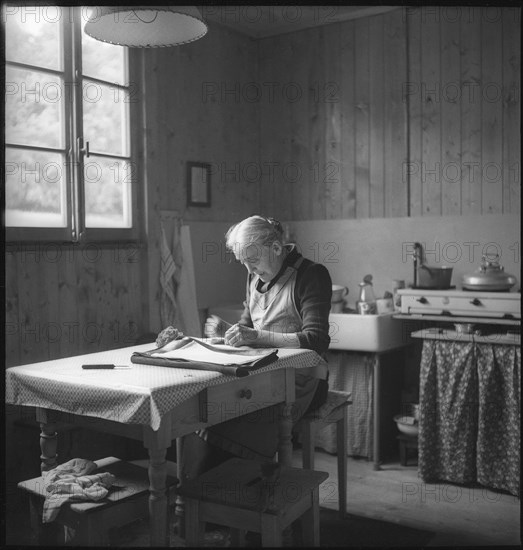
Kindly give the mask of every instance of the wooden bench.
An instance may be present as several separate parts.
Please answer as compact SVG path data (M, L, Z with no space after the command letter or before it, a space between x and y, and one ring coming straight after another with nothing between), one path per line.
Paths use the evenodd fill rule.
M283 530L300 517L302 521L303 546L319 546L319 486L328 477L328 473L294 468L278 467L279 477L275 479L265 478L262 473L262 462L233 458L191 481L185 481L179 489L179 493L185 498L186 546L201 546L206 522L230 527L232 540L235 545L244 546L244 534L248 531L261 534L262 547L281 547Z
M131 523L136 520L149 517L149 482L147 469L112 457L94 461L98 466L98 471L106 471L112 473L116 478L106 498L97 502L86 501L65 503L53 523L75 530L74 544L86 546L100 546L109 544L109 530ZM29 495L31 531L36 544L43 544L45 540L45 529L48 524L42 524L43 505L46 495L43 478L39 477L18 483L18 488ZM174 489L177 483L175 478L167 477L168 497L174 502Z

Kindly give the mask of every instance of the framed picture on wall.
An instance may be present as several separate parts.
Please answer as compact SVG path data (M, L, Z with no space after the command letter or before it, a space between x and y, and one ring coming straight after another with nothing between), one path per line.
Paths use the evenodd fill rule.
M209 163L189 162L187 164L187 206L207 207L211 207L211 167Z

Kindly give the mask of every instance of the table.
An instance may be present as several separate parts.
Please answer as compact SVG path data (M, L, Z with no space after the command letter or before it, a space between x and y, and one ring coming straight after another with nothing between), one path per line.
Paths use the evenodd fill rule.
M168 528L166 485L166 451L173 440L203 428L276 404L282 404L282 412L278 419L280 432L278 458L283 465L290 465L292 458L291 430L292 426L291 406L295 398L294 375L295 369L307 369L307 373L320 378L325 377L327 369L325 361L313 351L299 349L280 349L278 361L257 370L246 377L238 378L215 372L153 366L131 363L130 358L133 352L149 351L153 344L137 346L14 367L6 369L6 403L36 408L36 419L40 424L41 470L46 471L56 466L57 422L66 423L140 440L148 450L150 491L149 503L151 546L168 546ZM84 370L80 367L85 363L108 363L131 366L131 369L97 370Z

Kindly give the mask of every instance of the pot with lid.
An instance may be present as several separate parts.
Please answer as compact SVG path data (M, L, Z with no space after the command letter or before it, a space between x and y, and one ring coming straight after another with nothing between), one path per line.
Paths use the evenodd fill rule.
M462 276L462 288L466 290L489 291L509 291L511 287L515 285L518 280L512 275L505 273L504 268L499 263L499 257L497 254L493 260L489 260L487 256L483 256L481 266L473 273Z

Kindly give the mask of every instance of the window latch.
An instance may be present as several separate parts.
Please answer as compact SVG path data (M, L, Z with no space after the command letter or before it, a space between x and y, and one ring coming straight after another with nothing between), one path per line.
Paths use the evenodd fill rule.
M78 137L77 139L78 145L78 151L80 156L85 155L86 159L90 157L89 145L89 141L85 141L85 147L84 145L84 141L82 137Z

